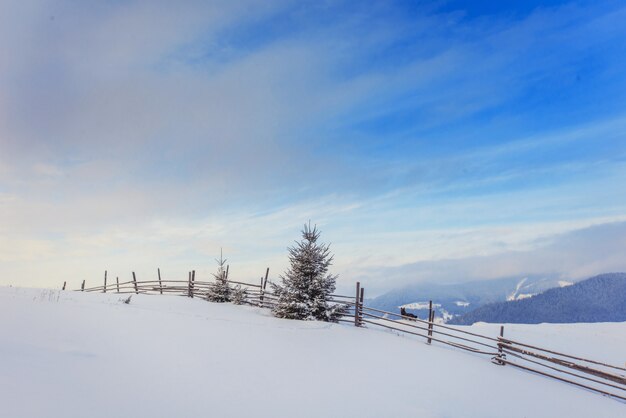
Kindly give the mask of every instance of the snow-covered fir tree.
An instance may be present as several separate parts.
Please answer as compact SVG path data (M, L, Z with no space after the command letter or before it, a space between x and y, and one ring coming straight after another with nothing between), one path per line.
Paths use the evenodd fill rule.
M333 257L330 253L329 245L317 243L321 233L315 227L311 228L310 224L304 226L302 233L303 239L294 246L289 249L290 267L281 278L282 285L272 284L273 289L279 298L273 310L274 315L281 318L309 320L336 321L346 307L328 302L335 289L336 276L328 273L329 267L332 263Z
M231 289L231 300L233 304L240 305L244 303L245 302L246 294L246 289L244 289L239 285L238 284L235 288Z
M215 282L209 285L206 297L208 301L215 302L227 302L231 301L231 289L228 283L227 271L225 267L226 259L224 259L221 250L220 253L220 259L216 260L218 264L218 268L217 273L214 273Z

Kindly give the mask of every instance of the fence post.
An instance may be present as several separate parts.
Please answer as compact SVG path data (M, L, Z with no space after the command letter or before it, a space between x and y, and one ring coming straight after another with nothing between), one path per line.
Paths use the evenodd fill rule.
M504 326L502 325L500 329L500 336L498 346L498 356L500 360L504 357L503 350L502 342L504 331ZM503 364L505 363L501 362L502 365L505 365Z
M263 307L264 297L264 290L263 285L264 281L263 277L261 277L260 284L260 299L259 306L262 307Z
M160 268L158 268L158 277L160 293L162 296L163 292L162 282L161 279Z
M360 289L360 282L356 282L356 289L355 304L354 308L355 314L354 312L355 320L355 326L360 326L359 309Z
M361 326L363 325L362 321L363 317L364 295L364 287L361 287L360 292L359 312L359 325Z
M503 341L504 327L505 326L501 325L500 330L500 336L499 336L497 345L498 347L498 353L496 357L492 358L492 361L494 364L504 366L505 364L503 360L506 356L503 352Z
M120 277L116 276L116 281L117 293L121 292L120 291L119 286L119 278Z
M135 272L132 272L134 286L136 294L138 294L138 286L136 278Z
M195 270L192 270L191 281L191 295L192 299L194 297L195 285Z
M85 280L83 280L81 286L81 291L84 291L85 285Z
M429 301L429 307L428 328L428 338L426 343L431 344L432 341L431 336L432 338L432 333L434 317L434 313L432 301L433 300Z
M63 290L67 289L66 288L66 281L64 281L62 289Z
M269 272L269 267L267 267L265 277L262 285L263 291L265 291L267 283Z
M103 293L106 293L107 281L107 271L105 270L104 278L104 282Z
M263 276L261 277L260 286L260 302L259 306L263 308L264 299L264 295L268 278L269 272L269 267L267 267L266 272L264 278Z
M226 280L228 279L229 273L229 265L227 265L225 276Z

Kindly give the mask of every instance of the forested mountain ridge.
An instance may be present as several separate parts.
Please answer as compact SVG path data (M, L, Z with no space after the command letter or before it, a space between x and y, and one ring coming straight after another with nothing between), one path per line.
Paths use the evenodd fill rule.
M609 273L596 276L566 287L554 288L530 298L519 300L488 304L455 318L450 321L451 324L466 325L478 322L503 323L526 323L530 324L546 322L551 323L598 322L619 322L626 321L626 273Z
M439 318L449 315L462 315L489 303L502 302L513 299L519 299L540 293L548 289L570 283L540 276L528 276L523 278L515 277L467 282L455 284L418 283L401 288L395 289L367 301L366 305L375 308L398 313L400 306L405 306L408 311L423 319L427 319L428 311L428 301L432 299ZM422 309L416 308L421 305Z

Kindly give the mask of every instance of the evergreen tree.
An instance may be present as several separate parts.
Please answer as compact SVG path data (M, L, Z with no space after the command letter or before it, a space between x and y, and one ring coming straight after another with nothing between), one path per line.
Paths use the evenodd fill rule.
M227 271L225 268L226 259L223 259L222 253L220 250L220 259L216 260L218 264L218 271L214 274L215 282L209 285L206 297L208 301L215 302L227 302L231 301L231 290L228 282Z
M334 257L330 254L329 245L317 243L320 233L316 227L311 228L310 224L304 226L302 233L303 239L293 247L289 248L290 267L281 278L283 286L271 284L278 298L277 302L273 310L274 315L281 318L307 320L336 321L345 310L344 306L329 303L330 298L335 289L336 275L328 274L328 269Z
M239 285L238 284L235 288L231 289L231 300L233 304L240 305L244 303L245 303L246 295L246 289L244 289Z

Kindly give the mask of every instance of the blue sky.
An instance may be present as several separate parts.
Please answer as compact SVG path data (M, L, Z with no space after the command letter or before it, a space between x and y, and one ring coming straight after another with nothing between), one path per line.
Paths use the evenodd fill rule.
M307 220L317 223L332 246L342 287L362 279L375 293L413 280L446 282L536 274L573 278L624 269L622 235L608 232L622 230L626 221L626 57L626 8L621 1L490 2L486 1L211 1L133 1L81 2L41 0L32 2L4 1L0 7L0 54L0 107L0 284L56 285L63 280L98 280L104 268L123 277L133 270L147 277L159 267L176 277L193 268L207 276L215 267L213 260L222 246L240 280L260 276L267 265L275 275L286 268L286 248ZM567 239L583 234L585 245L570 246Z

